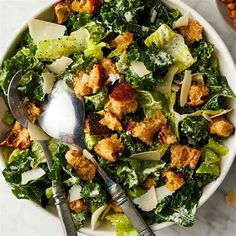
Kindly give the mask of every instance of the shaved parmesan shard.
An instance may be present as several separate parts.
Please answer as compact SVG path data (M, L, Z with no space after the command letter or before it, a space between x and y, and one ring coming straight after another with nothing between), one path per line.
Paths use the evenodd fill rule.
M146 212L148 212L156 208L157 203L157 199L155 189L153 185L146 193L135 199L133 201L140 209Z
M140 77L142 77L146 75L151 73L151 71L147 70L147 69L143 62L139 61L133 61L132 63L131 61L130 69L132 73L136 74Z
M107 82L109 82L113 85L116 81L120 81L120 77L119 74L109 74L109 79L108 77Z
M156 193L157 201L159 203L165 198L168 196L172 195L174 192L170 191L165 185L160 187L159 187L155 189Z
M71 202L82 198L81 195L81 189L82 189L80 185L75 185L71 187L69 191L69 202Z
M133 16L131 12L129 11L127 12L125 12L124 16L127 22L131 22L133 18Z
M54 85L55 79L55 77L53 73L48 72L44 72L43 74L42 72L43 84L43 92L47 94L50 94Z
M227 206L231 207L232 208L236 208L236 188L233 189L227 193L227 195L225 197L226 202Z
M178 19L177 21L173 22L173 29L176 28L178 28L182 26L187 26L189 21L190 13L188 12L186 12L183 16Z
M92 214L91 221L91 227L93 231L96 227L97 225L98 227L98 222L99 218L102 214L107 208L108 207L106 204L104 205L99 208Z
M28 129L30 136L31 140L39 141L42 140L40 141L44 140L48 140L49 138L49 136L38 126L30 122L28 124Z
M30 181L35 180L41 177L45 174L45 172L42 168L38 167L37 168L24 172L21 174L21 184L24 185L28 183Z
M41 41L51 39L57 39L63 37L64 34L66 30L66 28L64 25L60 25L53 23L36 19L33 19L29 21L28 25L30 34L33 39L34 43L37 44Z
M157 150L153 151L152 151L137 153L130 156L131 158L139 160L161 160L162 156L166 153L165 152Z
M155 9L151 9L151 18L150 19L151 23L154 23L156 19L157 15L157 11Z
M184 107L184 106L187 102L188 97L188 93L191 86L192 78L191 71L189 70L185 70L184 78L183 81L181 89L180 98L180 106L183 107Z
M71 58L63 56L63 57L60 58L54 61L52 64L48 65L47 66L48 70L49 70L54 73L56 74L60 74L64 72L65 72L66 68L74 61Z

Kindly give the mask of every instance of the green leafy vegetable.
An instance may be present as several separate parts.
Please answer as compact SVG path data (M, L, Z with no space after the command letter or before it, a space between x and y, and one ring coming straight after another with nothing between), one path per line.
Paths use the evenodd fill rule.
M217 142L212 138L211 137L208 141L208 144L205 146L210 149L219 155L226 155L228 153L229 149L225 146L222 145Z
M71 214L72 216L73 221L76 227L76 229L79 229L83 227L84 225L84 223L87 217L87 212L83 212L81 213L73 213Z
M38 167L38 165L42 163L46 163L46 158L43 150L42 147L38 141L33 141L31 146L31 150L34 155L34 161L32 167L34 168Z
M197 147L199 147L203 146L206 142L209 134L208 129L208 122L203 117L199 116L195 117L189 117L183 120L180 125L181 138L187 140L187 144L188 143Z
M111 222L116 228L116 236L136 236L138 235L137 231L133 228L126 215L122 214L113 214L106 216L105 219Z
M44 101L45 97L46 94L44 93L43 86L43 78L37 73L33 71L28 71L21 79L19 83L20 84L18 88L19 93L21 98L23 99L27 97L31 100L32 100L38 103L42 103Z
M7 124L8 125L12 125L14 122L14 118L11 112L9 111L5 111L3 119L2 118L3 123Z
M97 137L93 135L91 135L87 132L85 132L85 142L88 149L90 150L97 144L99 140L98 137Z

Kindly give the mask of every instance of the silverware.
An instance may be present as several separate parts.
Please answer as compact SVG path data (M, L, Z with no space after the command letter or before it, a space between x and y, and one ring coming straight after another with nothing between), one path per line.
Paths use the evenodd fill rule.
M41 127L46 133L52 137L61 141L78 147L83 149L83 151L87 153L86 157L90 159L92 163L96 166L98 172L103 179L110 194L113 200L117 201L119 205L130 220L132 224L137 231L141 236L154 236L155 234L143 219L131 201L125 193L121 186L114 182L105 172L99 165L92 155L86 150L86 145L84 139L84 131L85 107L83 99L78 99L73 91L66 85L65 81L62 80L57 82L54 89L48 99L48 102L44 105L43 109L44 111L41 115L38 120Z
M62 226L64 233L64 235L69 236L77 236L77 231L73 222L72 218L67 202L66 194L62 186L58 185L55 181L52 181L52 186L53 196L55 200L55 203L57 210ZM16 120L20 122L23 126L27 128L28 125L27 110L26 106L24 105L20 99L17 94L17 88L19 84L19 82L22 76L22 71L18 71L14 76L11 81L8 90L8 95L7 99L9 107L12 113ZM52 161L50 155L48 151L47 142L45 141L39 141L42 147L46 157L47 163L49 170L51 170L52 166Z

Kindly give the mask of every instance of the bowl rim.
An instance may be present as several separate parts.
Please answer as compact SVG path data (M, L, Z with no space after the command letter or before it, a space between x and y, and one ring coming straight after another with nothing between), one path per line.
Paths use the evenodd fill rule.
M224 51L225 57L228 58L228 65L232 70L236 77L236 67L232 57L228 49L223 41L219 35L213 27L197 12L192 8L180 0L179 1L173 0L160 0L166 5L170 6L174 6L184 12L190 12L191 16L201 22L207 34L215 38L216 41L218 41L219 45L217 45L217 48L221 48L221 51ZM21 24L19 26L11 35L8 43L4 47L0 56L0 66L4 60L4 59L8 58L12 45L15 46L17 39L21 34L23 32L27 29L27 25L30 19L36 18L40 16L44 12L45 12L60 0L50 0L46 3L36 11L35 11ZM231 156L226 165L225 170L217 179L217 180L209 184L212 187L208 190L207 195L204 191L199 201L198 208L199 208L210 198L220 185L225 178L233 162L236 155L236 148ZM84 233L92 235L96 235L105 236L112 235L115 233L111 231L93 231L90 229L85 229L83 228L78 231ZM167 227L176 223L172 222L165 222L161 223L156 223L151 226L153 230L159 230ZM41 208L43 213L47 212L47 214L52 216L57 217L53 212ZM0 161L0 171L5 166L4 161ZM30 201L34 207L38 207L38 204L32 201Z

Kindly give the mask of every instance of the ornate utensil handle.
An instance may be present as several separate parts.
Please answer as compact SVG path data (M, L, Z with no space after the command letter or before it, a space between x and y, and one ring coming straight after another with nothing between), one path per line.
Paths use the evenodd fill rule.
M143 219L137 210L134 205L125 193L121 186L117 184L113 184L110 188L109 190L113 200L117 201L118 205L122 208L123 211L127 216L131 222L133 226L137 231L140 236L155 236L154 232L152 230Z
M54 182L53 181L52 186L53 196L55 200L55 203L57 210L61 223L63 230L65 236L77 236L77 231L74 224L70 211L68 205L65 193L63 188L59 185Z

